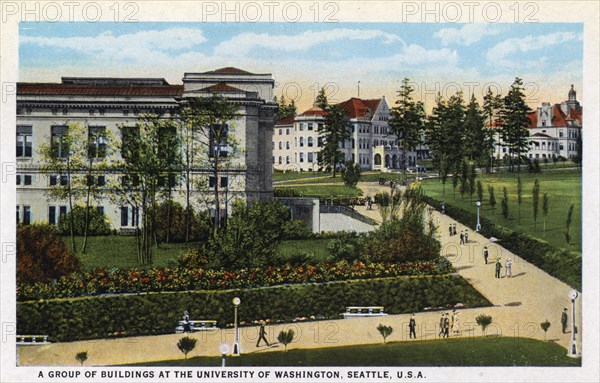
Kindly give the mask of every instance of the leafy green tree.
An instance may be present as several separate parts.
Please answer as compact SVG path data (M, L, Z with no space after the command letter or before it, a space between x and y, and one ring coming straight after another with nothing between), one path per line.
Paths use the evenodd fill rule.
M476 190L476 179L477 175L475 165L476 164L472 163L469 168L468 175L468 192L471 200L472 202L472 197Z
M293 329L286 330L288 331L283 330L279 333L277 338L279 342L280 343L284 345L285 349L286 353L288 344L292 343L293 339L294 339L295 333Z
M412 96L414 89L409 83L409 78L404 78L400 89L398 92L398 99L395 106L391 110L391 117L389 121L389 132L395 135L401 144L403 152L403 160L406 156L406 150L415 150L422 140L422 132L424 131L426 115L424 109L424 105L421 101L415 102ZM405 171L406 169L406 162L403 165Z
M566 228L565 237L567 244L570 244L570 238L571 240L570 233L570 228L572 221L572 217L574 209L574 204L571 204L568 211L566 222Z
M495 207L497 202L495 196L494 188L492 185L488 185L489 203L492 209L493 216L495 212Z
M180 339L179 340L177 344L178 349L184 354L186 360L187 356L189 352L190 352L196 347L197 339L187 336Z
M469 190L469 169L468 165L466 161L462 161L461 163L460 184L460 189L461 199L464 199L464 194L468 192Z
M528 128L530 121L528 116L530 109L525 100L524 88L522 79L516 77L508 93L503 100L503 106L500 112L502 123L500 131L503 144L509 148L509 162L511 171L514 171L514 161L517 160L517 171L520 172L521 155L527 152L529 143L528 142L529 132Z
M335 178L338 165L342 164L345 159L345 155L339 148L342 142L350 138L350 124L343 109L339 105L327 106L326 112L328 112L325 118L325 123L319 132L323 145L321 149L318 153L317 158L319 165L325 168L331 166L333 173L333 177Z
M520 178L520 174L517 179L517 191L518 211L518 222L520 226L521 220L521 209L522 199L523 185L521 177Z
M533 188L532 193L533 215L534 221L534 227L537 231L537 221L539 208L540 196L540 184L538 179L535 179Z
M549 210L549 199L547 193L543 193L542 204L542 213L544 218L543 221L543 234L545 237L546 225L546 220Z
M488 315L482 314L480 314L480 315L476 317L476 323L481 326L482 332L485 336L485 332L487 328L492 322L492 317Z
M350 161L347 161L344 170L342 170L342 177L346 186L355 187L360 179L361 175L361 167L359 163L354 164Z
M288 104L285 99L285 98L282 94L278 102L278 117L281 119L295 116L297 111L296 106L294 100L291 100Z
M444 99L439 94L436 98L436 104L433 109L431 114L427 118L425 125L425 137L426 143L432 155L432 163L438 174L442 182L443 188L442 198L445 202L445 187L451 168L451 153L447 143L450 132L448 130L448 125L444 119L447 114L447 105Z
M384 324L379 324L377 327L378 332L382 335L384 342L385 344L388 336L389 337L393 332L393 328L390 326L382 325Z
M75 206L71 211L66 214L59 217L58 226L58 232L62 235L71 233L70 232L72 226L74 234L78 236L93 235L107 235L111 233L112 229L110 224L107 220L105 214L97 209L87 209L83 206Z
M88 355L87 351L83 351L76 354L76 359L83 367L84 362L87 361L88 357Z
M501 201L501 204L502 214L505 219L508 219L509 215L508 193L508 189L505 187L503 187L503 197Z

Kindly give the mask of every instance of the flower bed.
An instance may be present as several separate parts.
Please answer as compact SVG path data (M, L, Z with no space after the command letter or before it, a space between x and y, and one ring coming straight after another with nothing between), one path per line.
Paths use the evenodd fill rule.
M239 289L286 284L292 284L403 276L441 275L450 273L454 271L450 263L444 257L434 261L405 262L400 264L384 263L365 263L358 261L350 263L345 260L314 265L289 266L242 269L234 271L206 269L156 268L144 270L97 269L92 272L78 273L63 277L50 283L22 284L17 286L17 296L19 301L71 297L91 295L170 291Z

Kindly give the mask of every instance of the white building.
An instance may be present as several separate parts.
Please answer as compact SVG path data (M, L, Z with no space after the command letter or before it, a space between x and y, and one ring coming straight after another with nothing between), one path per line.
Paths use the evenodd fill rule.
M271 159L271 146L276 104L272 102L274 82L270 74L255 74L229 67L202 73L185 73L182 85L172 85L159 78L81 78L63 77L61 83L17 83L17 131L16 144L17 168L17 221L21 223L42 222L56 224L60 215L67 213L67 201L49 197L48 192L50 186L68 181L64 175L48 175L41 171L42 162L39 149L42 144L53 142L66 132L70 124L80 124L88 130L88 142L98 147L106 144L98 137L97 132L108 132L117 139L123 140L122 128L135 126L139 114L156 113L168 118L176 112L180 100L187 97L201 97L219 93L238 106L232 131L241 148L242 155L235 159L234 169L224 172L220 184L226 192L249 203L272 198ZM132 206L117 206L104 197L95 203L98 209L104 213L114 228L132 228L138 221L138 211ZM119 174L98 175L98 185L108 184L111 177L120 178ZM175 201L183 202L183 191L181 185L175 185ZM195 169L193 175L197 177L209 177L207 169ZM115 152L113 160L121 159L121 153ZM197 209L210 209L214 207L197 205ZM193 199L197 204L200 199L196 194Z
M346 161L351 161L360 165L363 170L377 170L386 171L414 165L417 155L413 152L403 152L398 146L396 137L388 132L390 113L385 97L378 99L365 100L357 98L352 98L339 104L342 108L350 123L350 139L340 143L340 149L345 155ZM273 156L273 167L278 170L311 171L321 170L316 159L321 147L320 130L324 125L327 112L315 106L294 117L286 118L276 122L273 140L274 149Z

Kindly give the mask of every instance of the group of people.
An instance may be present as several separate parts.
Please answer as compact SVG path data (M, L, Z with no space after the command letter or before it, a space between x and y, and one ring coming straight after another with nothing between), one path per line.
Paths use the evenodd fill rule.
M509 278L513 276L512 271L512 262L511 258L507 258L504 268L505 268L505 277ZM501 258L499 255L496 259L495 268L495 278L502 278L501 275L501 270L503 267L501 263ZM486 261L486 265L487 263L487 254L486 256L487 249L484 249L484 257Z
M451 236L453 236L457 234L456 224L454 223L450 223L448 228L450 237ZM461 233L462 235L462 232Z
M463 230L461 230L459 237L461 246L462 245L468 243L469 239L469 233L467 229ZM456 223L450 223L448 227L449 236L453 236L458 234L457 233Z
M440 330L438 334L439 337L448 338L451 330L453 334L457 335L461 333L459 313L455 310L453 310L451 315L447 312L442 314L439 324L439 328Z

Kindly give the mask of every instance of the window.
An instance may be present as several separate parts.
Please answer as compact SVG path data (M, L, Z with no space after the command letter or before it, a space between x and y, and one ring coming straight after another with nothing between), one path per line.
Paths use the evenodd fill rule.
M67 206L65 205L63 205L59 207L59 218L67 215Z
M100 216L104 216L105 211L103 206L97 206L97 211Z
M304 145L304 137L300 137L299 144L300 147L303 147Z
M308 123L308 130L311 131L313 130L313 123Z
M278 160L278 164L282 164L282 156L279 156Z
M51 175L49 178L49 185L51 186L55 186L59 184L61 185L59 186L64 186L68 185L68 176L66 175Z
M21 177L20 175L16 175L16 185L21 185Z
M32 126L17 126L17 130L16 157L32 157Z
M280 150L283 149L283 142L280 141L278 145L278 146Z
M24 185L31 185L32 183L32 175L25 175L24 178Z
M299 154L299 162L304 162L304 154L305 153L301 152Z
M51 126L51 143L53 155L58 158L66 158L68 155L68 142L66 142L66 135L68 130L68 126Z
M288 140L286 143L286 149L290 149L290 143Z
M121 226L128 226L128 216L129 211L128 207L121 207Z
M223 188L227 188L229 186L228 177L221 177L220 182L220 186Z
M313 163L314 161L314 156L313 152L309 152L308 155L308 159L306 160L310 163Z
M282 135L283 133L283 129L279 129L278 132L279 135Z
M88 132L88 156L91 158L102 158L106 156L106 128L98 126L90 126Z
M55 225L57 224L56 213L56 207L54 206L49 206L48 209L48 223L51 225Z
M290 164L290 157L288 156L286 156L286 164Z
M309 147L313 147L314 143L314 141L313 137L308 137L307 142L307 146Z
M31 214L31 210L30 206L26 205L24 205L23 208L23 223L24 225L28 225L31 223L32 219Z
M63 108L62 110L62 114L64 115L68 115L69 112L67 108Z
M130 208L126 206L122 206L124 207L121 207L121 225L122 227L131 226L137 226L138 223L139 225L139 212L138 208L132 207Z
M16 207L16 221L18 225L20 222L20 207L18 204Z
M128 116L129 114L129 110L125 109L123 109L122 114L123 112L123 116Z
M209 139L210 141L209 156L214 157L218 150L218 157L227 157L229 151L227 142L229 130L228 124L216 124L210 131Z
M564 135L564 134L563 130L559 130L559 137L561 137L561 139Z
M286 129L286 135L289 135L290 133L290 129L288 129L290 128Z

